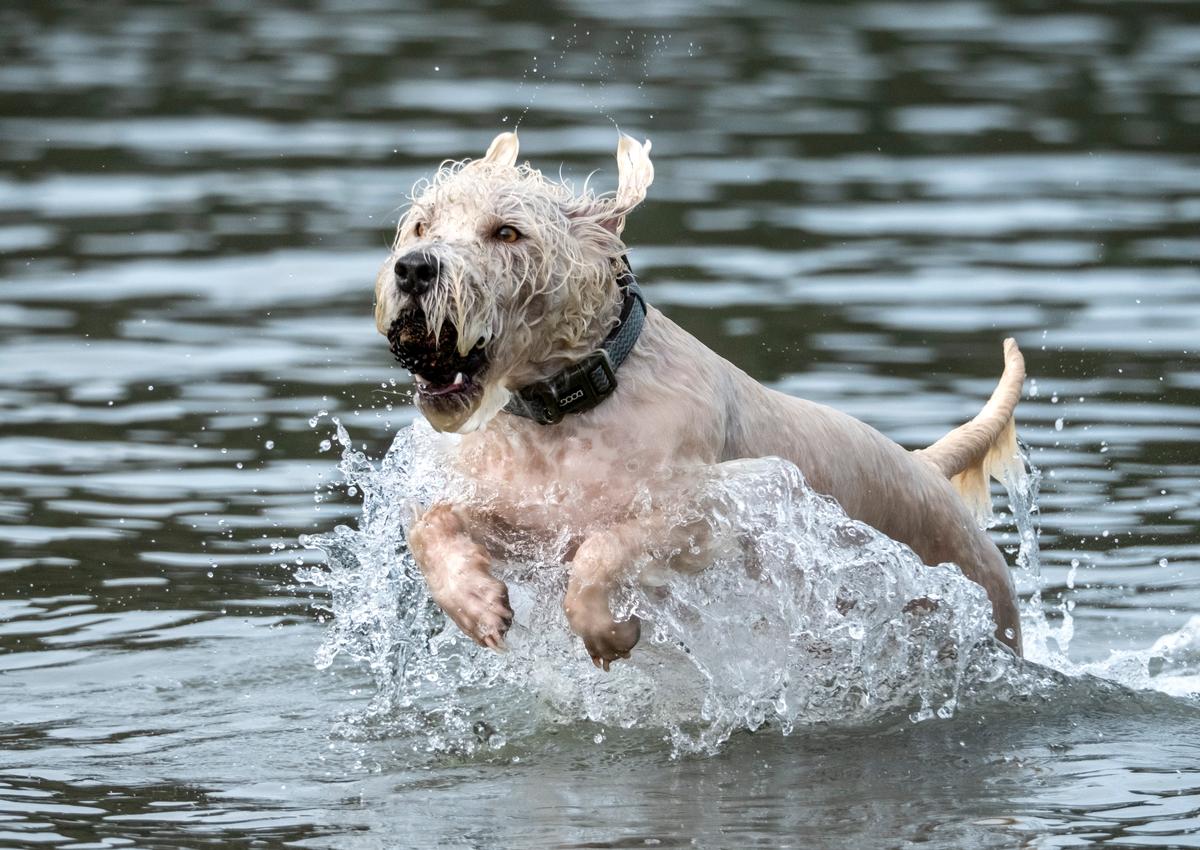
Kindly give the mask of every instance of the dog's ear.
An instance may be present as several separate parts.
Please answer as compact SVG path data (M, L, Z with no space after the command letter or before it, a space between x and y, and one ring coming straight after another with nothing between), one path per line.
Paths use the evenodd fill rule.
M613 199L611 215L600 223L619 238L624 228L626 215L644 200L654 177L654 170L649 154L651 147L650 139L641 143L625 133L620 133L616 155L618 166L618 188Z
M512 166L516 164L519 150L519 142L515 132L507 132L497 135L491 143L485 155L480 161L500 165Z
M593 227L597 226L612 235L619 238L624 228L626 215L643 201L654 178L654 169L649 156L651 145L649 140L641 143L626 134L620 133L616 155L618 163L618 187L615 194L596 197L585 187L584 193L568 204L564 211L569 219Z
M616 195L616 206L623 216L643 201L654 178L654 169L650 159L651 142L640 143L630 136L622 133L619 139L616 157L618 162L619 183Z
M646 192L654 180L654 165L650 160L650 139L643 144L633 137L622 133L617 141L617 193L612 200L610 213L600 220L600 225L617 237L625 228L625 216L646 198Z
M590 221L617 237L621 236L625 223L625 216L643 201L654 178L654 169L649 156L651 145L649 140L642 144L627 134L620 133L616 155L618 166L618 187L614 195L594 198L586 194L575 207L566 212L570 218Z

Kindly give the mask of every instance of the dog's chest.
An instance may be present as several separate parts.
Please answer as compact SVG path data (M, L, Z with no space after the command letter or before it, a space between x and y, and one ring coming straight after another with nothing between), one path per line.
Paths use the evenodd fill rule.
M475 486L478 500L504 524L536 533L582 533L598 524L606 524L627 517L645 490L646 470L662 465L662 458L638 447L625 444L613 435L590 433L560 434L536 431L529 434L511 432L464 440L457 458L459 469Z

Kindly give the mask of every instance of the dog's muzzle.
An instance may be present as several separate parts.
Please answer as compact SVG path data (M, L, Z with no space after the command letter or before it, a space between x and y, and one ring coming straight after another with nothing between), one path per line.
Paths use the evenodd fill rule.
M418 249L400 257L394 264L395 284L398 291L407 298L409 305L392 323L387 334L391 351L398 361L414 375L420 397L425 401L462 401L479 390L479 378L487 362L483 347L479 344L465 355L459 354L457 331L450 323L444 322L436 338L430 330L419 300L437 283L440 273L440 264L436 255Z

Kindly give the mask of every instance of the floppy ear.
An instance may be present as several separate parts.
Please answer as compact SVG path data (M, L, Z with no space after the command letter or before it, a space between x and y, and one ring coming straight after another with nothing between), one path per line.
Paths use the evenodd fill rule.
M519 142L515 132L507 132L497 135L491 143L485 155L480 161L499 165L514 166L517 160L519 149Z
M611 204L611 214L601 221L601 225L619 237L624 229L626 215L644 200L654 177L654 169L649 156L652 144L648 139L643 144L626 134L620 133L616 155L618 166L618 188Z
M623 132L619 139L617 154L619 181L615 204L622 210L622 215L631 210L643 201L654 177L654 170L649 155L652 143L648 140L643 144Z

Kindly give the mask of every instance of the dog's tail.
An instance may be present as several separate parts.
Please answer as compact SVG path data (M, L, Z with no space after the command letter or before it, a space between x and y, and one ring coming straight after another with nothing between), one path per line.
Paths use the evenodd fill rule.
M1024 359L1015 341L1010 338L1004 341L1005 368L999 383L982 411L971 421L953 430L930 446L914 453L931 463L948 478L982 525L992 518L989 477L1002 481L1015 482L1025 471L1017 447L1014 411L1020 397L1025 375Z

